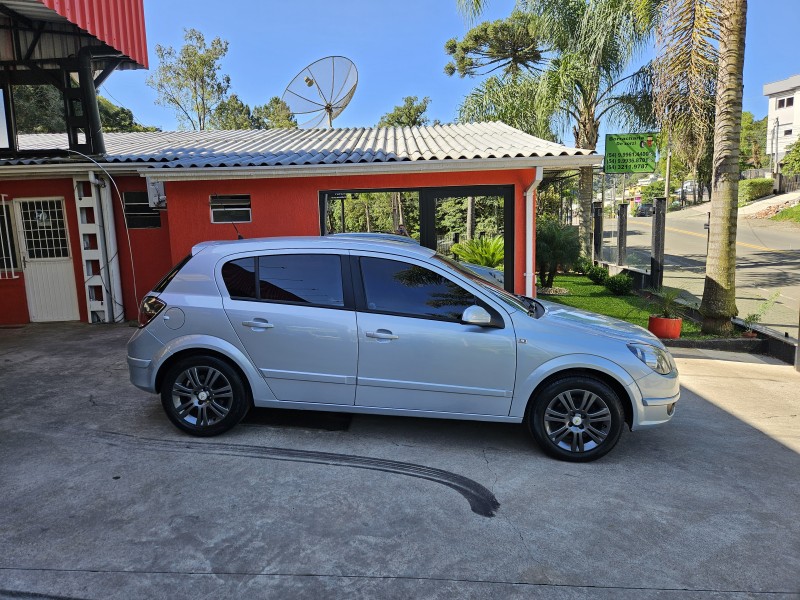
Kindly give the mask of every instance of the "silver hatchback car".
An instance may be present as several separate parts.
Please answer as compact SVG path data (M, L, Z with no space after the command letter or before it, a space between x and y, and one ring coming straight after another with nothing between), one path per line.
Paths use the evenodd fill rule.
M679 379L673 358L658 339L640 327L606 317L508 293L432 250L402 242L324 237L295 237L201 243L144 298L140 312L140 326L127 345L131 383L144 390L160 394L166 415L180 429L199 436L218 435L240 421L251 406L524 423L540 447L550 456L571 461L590 461L604 455L616 445L625 423L633 430L669 421L679 398Z

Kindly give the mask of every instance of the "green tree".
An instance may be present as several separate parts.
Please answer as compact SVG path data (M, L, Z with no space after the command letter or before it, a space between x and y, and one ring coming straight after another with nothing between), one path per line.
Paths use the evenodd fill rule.
M457 120L462 123L496 121L502 122L531 135L553 141L555 137L552 132L549 118L538 113L535 100L540 81L535 77L520 77L503 79L493 76L486 79L467 96L459 107Z
M786 175L791 175L800 174L800 142L795 142L787 148L787 152L782 161L782 173Z
M21 85L12 87L17 129L19 133L59 133L66 132L66 122L64 116L64 105L61 91L50 85ZM116 105L102 96L97 97L103 132L114 132L157 131L156 127L143 126L137 123L131 110Z
M733 327L731 318L737 314L735 289L736 245L738 206L739 158L747 0L720 0L719 65L716 90L716 113L714 133L713 182L712 192L709 243L704 290L700 311L703 316L702 330L707 333L730 333Z
M747 111L742 112L741 131L740 154L740 169L744 170L752 168L759 169L763 167L765 161L764 152L766 147L767 129L767 116L759 120L755 120L753 114Z
M208 126L212 129L229 130L244 130L253 128L252 116L250 107L243 103L237 94L231 94L230 96L219 102L209 120Z
M702 163L710 167L714 122L715 92L718 60L717 44L718 16L710 1L702 0L643 0L641 4L645 9L641 13L647 21L655 25L657 54L653 62L653 109L663 132L668 137L671 148L687 167L693 179L697 180Z
M158 127L148 126L144 126L137 123L131 110L114 104L102 96L98 96L97 98L102 126L104 132L135 132L158 131Z
M297 123L287 104L277 97L272 97L267 104L251 107L244 103L236 94L232 94L220 103L215 110L210 121L209 126L214 129L229 130L288 128L297 127Z
M482 23L469 30L461 41L454 38L447 41L445 45L445 52L453 58L445 67L445 73L450 76L458 73L459 77L482 75L502 69L503 75L513 77L524 71L534 70L543 60L543 51L540 46L540 41L535 34L535 18L532 14L516 10L506 19Z
M16 124L18 133L58 133L66 131L66 126L62 93L55 87L51 85L18 85L12 87L13 99L15 110Z
M645 66L629 76L625 74L637 52L643 48L651 36L652 25L644 21L636 10L639 0L527 0L523 5L532 16L532 31L551 52L539 78L533 102L537 116L542 119L553 117L553 125L564 132L571 125L576 147L592 150L596 148L601 120L605 118L632 127L647 127L653 119L649 93L650 71ZM592 250L591 208L593 197L592 167L581 168L579 178L580 236L583 253L590 257ZM465 16L474 18L482 12L488 0L456 0Z
M378 127L404 127L423 126L428 124L429 120L425 113L430 102L430 97L425 97L420 101L417 96L408 96L403 99L403 104L397 106L390 112L383 115L378 122Z
M559 268L565 270L570 268L580 257L581 248L577 230L572 226L559 222L555 217L548 215L542 215L537 219L536 228L536 266L539 273L541 285L546 288L553 287L554 278Z
M702 330L707 333L729 333L732 329L731 318L738 313L735 300L736 243L742 112L742 88L747 0L639 0L638 10L645 20L657 23L660 39L656 70L660 70L654 92L662 121L680 130L703 128L710 97L714 107L713 132L713 159L709 167L712 186L710 233L704 290L700 311L703 315Z
M194 29L185 29L184 37L185 43L179 51L167 46L156 45L156 53L159 63L155 72L147 80L147 84L158 92L157 104L174 108L180 127L188 127L194 130L204 130L210 125L216 110L226 99L230 84L229 76L222 74L220 62L228 50L228 42L216 37L207 46L204 34Z
M297 121L288 105L280 98L276 96L271 98L266 104L254 106L252 110L251 117L254 128L259 129L284 128L293 128L297 127Z

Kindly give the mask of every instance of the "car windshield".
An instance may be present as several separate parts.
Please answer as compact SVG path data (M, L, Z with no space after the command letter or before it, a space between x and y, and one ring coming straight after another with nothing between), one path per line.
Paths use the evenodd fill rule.
M491 293L498 299L518 310L525 312L529 312L535 309L533 306L529 306L518 297L497 286L476 274L460 263L438 253L432 258L446 264L447 266L465 276Z

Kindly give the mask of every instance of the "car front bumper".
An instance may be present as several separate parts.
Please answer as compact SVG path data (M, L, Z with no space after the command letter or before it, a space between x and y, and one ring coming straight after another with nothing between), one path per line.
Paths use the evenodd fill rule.
M680 385L677 370L667 375L663 375L653 372L641 378L628 387L636 399L632 425L631 429L636 430L661 424L667 422L674 416L676 405L680 398Z

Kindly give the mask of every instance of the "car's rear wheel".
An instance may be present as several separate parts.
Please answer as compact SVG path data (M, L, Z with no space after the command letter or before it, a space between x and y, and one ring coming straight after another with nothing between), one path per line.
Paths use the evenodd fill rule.
M168 417L179 429L196 436L211 436L223 433L238 423L246 414L250 405L250 401L240 375L234 368L224 361L212 356L191 356L179 361L169 369L164 378L161 390L162 405Z
M610 387L601 381L586 377L566 377L549 383L533 398L526 415L528 429L539 446L549 455L559 459L574 462L588 462L604 456L617 444L622 432L624 421L624 412L620 399Z

